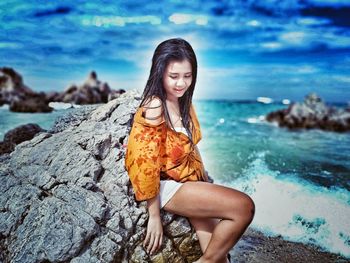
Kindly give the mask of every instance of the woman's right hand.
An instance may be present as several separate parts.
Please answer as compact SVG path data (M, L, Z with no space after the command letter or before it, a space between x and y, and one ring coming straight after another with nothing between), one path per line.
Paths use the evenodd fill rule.
M146 237L143 243L144 248L146 248L147 252L151 254L151 255L155 252L161 247L163 239L163 228L160 216L158 215L150 215L148 220L147 231Z

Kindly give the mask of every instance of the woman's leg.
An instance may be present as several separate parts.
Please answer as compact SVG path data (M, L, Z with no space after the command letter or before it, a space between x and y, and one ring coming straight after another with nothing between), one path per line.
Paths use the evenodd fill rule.
M218 219L209 218L205 218L191 217L192 218L188 218L191 224L194 228L196 231L197 236L199 240L200 246L203 253L204 253L208 245L212 235L212 233L214 230L219 221Z
M192 226L195 228L197 236L199 240L200 246L203 253L204 253L207 248L211 238L213 232L216 226L220 221L219 219L209 218L199 218L191 217L193 218L188 218ZM228 259L227 262L229 263Z
M181 215L190 218L223 218L215 227L208 245L203 255L198 262L226 262L226 256L228 252L236 243L252 220L254 215L254 204L250 197L243 193L227 187L204 182L186 182L175 194L169 202L165 205L164 209L172 213Z

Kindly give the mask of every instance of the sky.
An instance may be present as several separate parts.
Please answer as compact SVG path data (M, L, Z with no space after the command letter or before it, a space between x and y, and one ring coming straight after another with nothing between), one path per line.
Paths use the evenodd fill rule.
M114 89L143 89L147 80L154 50L159 43L169 38L180 37L188 41L195 51L198 61L198 79L194 99L220 99L253 100L262 96L280 100L284 99L301 100L310 92L315 92L328 102L350 102L350 0L289 0L183 1L60 1L6 0L0 2L0 67L12 67L22 75L26 85L37 91L63 90L72 83L81 84L91 70L95 70L100 80L107 82Z

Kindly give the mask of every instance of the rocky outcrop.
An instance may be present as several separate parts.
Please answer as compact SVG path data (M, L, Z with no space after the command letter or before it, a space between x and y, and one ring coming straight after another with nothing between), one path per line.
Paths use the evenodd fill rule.
M10 105L9 110L17 112L50 112L54 109L47 104L50 102L62 102L76 104L94 104L105 103L118 97L126 91L122 89L116 90L111 89L106 82L101 82L97 77L97 75L93 70L89 75L86 81L81 86L71 85L62 92L57 92L53 91L46 93L42 92L36 93L24 84L21 75L11 68L5 68L0 68L0 107L4 104Z
M48 106L48 101L46 100L46 96L44 92L37 93L33 91L28 87L24 84L21 75L11 68L2 67L4 68L0 68L0 106L6 104L10 105L9 110L17 112L50 112L54 109Z
M286 127L290 129L297 129L301 128L310 129L316 128L317 129L339 132L350 131L350 109L340 109L332 107L328 107L315 93L308 95L303 103L297 103L291 104L288 108L269 113L266 117L267 121L272 122L277 122L280 127Z
M48 99L51 101L56 101L68 103L81 104L87 104L106 103L111 100L117 98L121 94L125 92L123 89L117 90L112 90L106 82L101 82L97 77L97 75L93 70L89 75L87 79L82 85L78 86L74 84L68 87L61 93L50 93Z
M104 105L94 108L87 109L76 116L69 116L61 127L57 122L51 132L41 132L31 140L19 144L11 154L5 154L0 157L0 262L73 262L192 262L200 256L200 249L196 235L186 219L162 211L162 220L164 227L164 240L162 250L153 256L149 256L143 248L142 244L145 234L148 216L145 202L137 203L134 198L129 179L124 167L125 146L132 116L139 102L139 95L131 91ZM68 125L68 120L72 120L74 124Z
M31 140L36 134L40 132L44 132L45 130L40 127L39 125L30 123L29 124L21 125L5 133L4 138L4 139L0 144L0 155L5 153L9 153L13 151L16 145L28 140Z

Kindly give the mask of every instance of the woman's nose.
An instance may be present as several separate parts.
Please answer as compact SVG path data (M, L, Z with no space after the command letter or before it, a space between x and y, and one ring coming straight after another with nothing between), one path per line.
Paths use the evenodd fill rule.
M183 78L181 78L177 81L176 86L180 86L180 87L185 85L186 84Z

